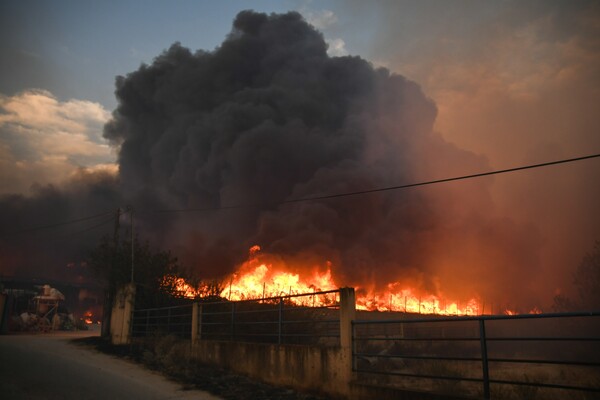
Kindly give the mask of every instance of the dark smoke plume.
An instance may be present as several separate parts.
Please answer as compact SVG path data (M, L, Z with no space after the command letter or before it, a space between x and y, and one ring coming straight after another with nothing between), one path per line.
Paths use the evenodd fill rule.
M149 64L117 80L116 94L119 104L103 133L119 150L119 194L135 207L141 233L178 254L184 263L204 277L221 277L233 270L254 243L294 264L321 265L331 260L334 277L340 285L376 285L382 288L390 281L407 281L430 291L468 297L476 294L500 302L527 291L533 294L522 301L536 301L533 284L538 265L536 229L494 216L487 179L440 186L327 200L280 205L281 201L394 185L489 170L486 159L455 147L432 130L437 108L417 84L357 57L329 57L323 36L295 13L265 15L246 10L238 14L226 40L216 50L193 52L176 43ZM217 211L159 212L155 210L202 209L239 205L248 207ZM517 275L521 277L518 285L513 284Z
M185 257L186 262L204 274L219 276L231 271L253 243L290 260L333 261L335 277L344 284L371 282L381 286L390 281L409 279L434 292L439 288L460 293L483 291L496 298L509 288L510 275L526 265L534 275L537 261L535 231L489 216L493 206L486 189L490 181L468 182L449 187L283 205L276 204L290 199L373 188L488 169L487 160L448 144L432 129L436 113L435 104L422 93L418 85L384 69L376 69L360 57L328 57L325 39L296 13L264 15L245 10L236 17L232 32L217 50L193 52L176 43L152 63L116 81L119 105L104 135L120 148L119 159L122 191L140 207L145 202L168 209L224 207L235 205L257 205L249 208L215 212L147 215L145 224L156 225L160 217L163 228L152 230Z

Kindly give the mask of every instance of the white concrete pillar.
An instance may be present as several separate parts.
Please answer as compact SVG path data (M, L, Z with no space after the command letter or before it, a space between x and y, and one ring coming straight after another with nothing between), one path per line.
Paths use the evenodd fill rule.
M117 345L130 344L133 319L133 312L135 304L135 297L136 289L135 284L131 283L125 285L118 289L115 298L111 315L111 339L112 343Z

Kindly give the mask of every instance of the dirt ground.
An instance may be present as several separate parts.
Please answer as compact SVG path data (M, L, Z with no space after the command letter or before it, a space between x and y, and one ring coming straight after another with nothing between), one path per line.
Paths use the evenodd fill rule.
M200 390L182 390L182 386L157 373L132 362L95 351L88 347L73 345L73 339L87 334L87 330L83 332L30 332L5 335L0 335L0 399L21 400L103 400L107 399L120 400L222 400L222 398Z
M195 362L191 363L184 363L176 368L153 362L152 357L148 357L148 350L126 346L114 346L99 337L95 336L73 340L75 344L91 347L103 353L115 355L143 364L147 367L166 375L181 385L184 390L199 389L229 400L252 400L256 399L267 400L334 400L334 398L322 394L310 393L305 393L289 388L273 386L216 367Z

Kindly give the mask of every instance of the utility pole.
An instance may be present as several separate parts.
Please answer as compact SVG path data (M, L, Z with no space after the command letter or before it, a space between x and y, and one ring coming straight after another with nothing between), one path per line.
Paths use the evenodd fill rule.
M115 217L114 234L113 239L115 247L115 250L118 244L119 237L120 217L121 213L121 209L117 208Z
M131 282L133 285L134 281L134 233L133 212L133 206L129 206L128 210L130 214L131 235Z
M121 208L116 209L115 217L113 239L112 259L109 266L108 277L108 288L105 295L103 310L103 321L101 331L102 337L108 337L110 334L111 318L111 314L113 303L113 299L116 291L115 282L117 255L119 243L119 234L120 226Z

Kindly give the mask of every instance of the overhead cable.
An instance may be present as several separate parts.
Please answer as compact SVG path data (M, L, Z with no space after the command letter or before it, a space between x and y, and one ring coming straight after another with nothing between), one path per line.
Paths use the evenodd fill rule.
M350 192L346 192L326 195L306 197L285 200L271 203L249 204L244 204L199 208L175 209L164 209L154 210L155 213L171 213L194 212L211 211L228 210L248 208L261 208L267 206L275 206L296 203L316 201L369 194L379 192L391 191L444 183L483 177L502 174L563 164L576 162L600 157L600 153L590 155L541 163L527 165L511 168L484 172L440 179L419 182L393 186L376 188Z
M64 221L45 225L34 226L16 231L3 233L0 236L6 236L32 232L37 231L68 225L90 220L106 216L113 213L112 211L102 213L71 220Z

